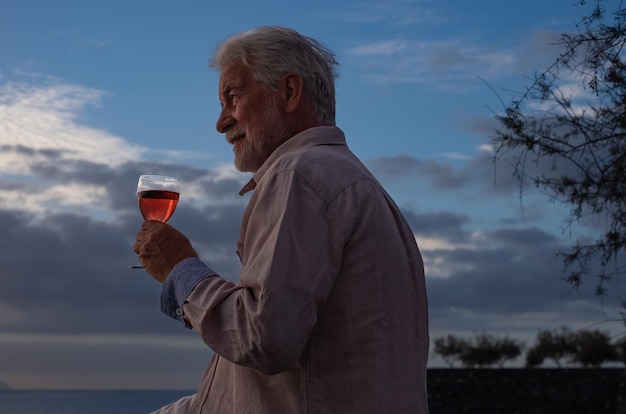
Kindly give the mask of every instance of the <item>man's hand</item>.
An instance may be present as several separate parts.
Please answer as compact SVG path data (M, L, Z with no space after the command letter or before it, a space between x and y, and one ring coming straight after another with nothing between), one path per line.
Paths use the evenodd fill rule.
M189 257L198 257L189 240L181 233L170 225L156 221L145 221L137 235L137 240L134 246L134 251L139 255L139 259L144 268L154 278L163 283L175 265L181 261Z

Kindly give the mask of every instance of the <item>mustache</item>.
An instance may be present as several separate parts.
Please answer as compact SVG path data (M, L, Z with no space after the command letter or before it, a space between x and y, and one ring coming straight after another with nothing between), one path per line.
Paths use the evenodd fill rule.
M228 143L233 144L235 141L244 137L245 133L242 129L239 129L235 130L230 130L226 132L226 139Z

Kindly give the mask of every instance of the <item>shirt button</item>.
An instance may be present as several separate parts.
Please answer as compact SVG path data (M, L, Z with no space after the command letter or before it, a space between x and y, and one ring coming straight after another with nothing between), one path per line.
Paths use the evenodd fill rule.
M177 316L182 316L183 312L181 308L177 308L175 312Z

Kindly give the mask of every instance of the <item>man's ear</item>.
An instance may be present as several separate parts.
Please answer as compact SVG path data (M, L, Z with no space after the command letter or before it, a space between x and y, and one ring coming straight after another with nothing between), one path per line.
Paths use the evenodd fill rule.
M284 108L286 112L295 112L301 104L304 97L304 80L299 74L291 72L284 75L281 80L281 85L283 89L281 95L284 100Z

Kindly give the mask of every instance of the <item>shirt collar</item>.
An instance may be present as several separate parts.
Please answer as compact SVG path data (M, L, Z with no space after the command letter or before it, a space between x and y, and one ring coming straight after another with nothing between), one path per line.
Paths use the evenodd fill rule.
M256 185L276 161L280 157L285 154L303 148L321 145L346 145L345 136L342 130L335 126L321 126L307 129L293 136L278 147L268 158L254 175L252 179L240 190L239 194L242 195L256 188Z

